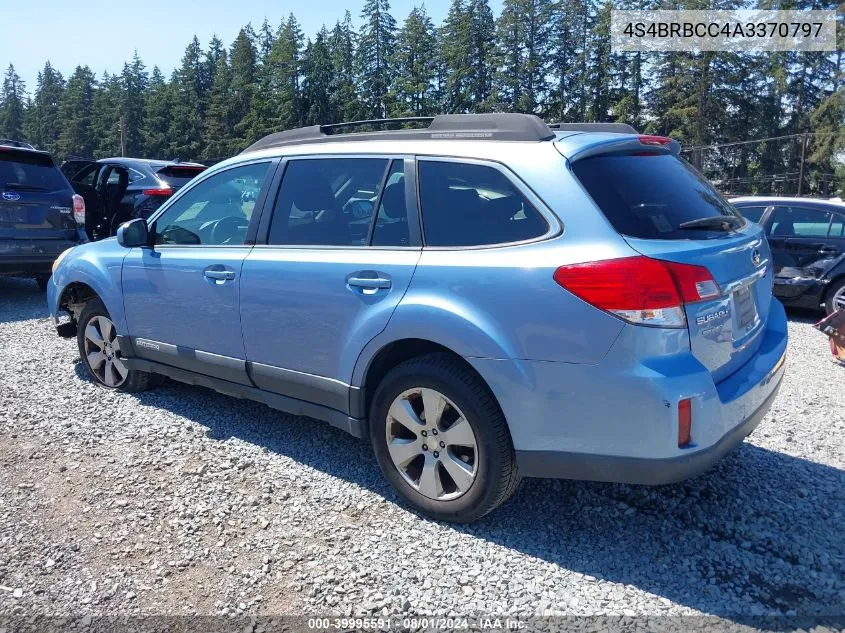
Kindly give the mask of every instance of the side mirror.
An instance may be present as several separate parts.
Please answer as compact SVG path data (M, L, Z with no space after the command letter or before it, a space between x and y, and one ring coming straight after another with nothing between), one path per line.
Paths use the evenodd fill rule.
M117 240L120 245L128 248L135 247L141 247L149 245L149 233L146 220L139 218L124 223L119 226L116 233Z

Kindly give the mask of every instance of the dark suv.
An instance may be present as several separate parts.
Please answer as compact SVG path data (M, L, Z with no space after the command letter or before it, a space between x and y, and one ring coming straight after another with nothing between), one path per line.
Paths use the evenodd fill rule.
M61 252L86 240L83 228L85 210L83 198L75 194L67 179L57 167L48 153L36 150L24 143L0 139L0 274L35 277L40 287L45 290L54 260Z
M146 218L181 187L206 169L204 164L117 157L98 160L71 158L62 164L61 169L70 181L75 191L84 198L87 210L85 224L87 234L93 241L114 235L118 226L125 221L136 218Z

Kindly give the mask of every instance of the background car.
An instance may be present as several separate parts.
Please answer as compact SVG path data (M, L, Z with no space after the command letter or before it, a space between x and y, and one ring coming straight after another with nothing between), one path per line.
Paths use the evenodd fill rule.
M61 167L76 192L83 196L86 206L86 232L93 241L114 235L119 224L134 218L147 218L166 200L193 178L207 169L203 164L120 157L95 160L72 158L64 162Z
M40 287L45 290L53 261L63 251L86 240L82 226L85 208L83 199L75 193L48 153L35 150L29 144L1 139L0 144L0 273L35 277Z
M743 197L730 200L744 217L764 226L772 252L775 268L774 293L786 305L817 310L821 307L829 314L845 307L845 203L840 201L777 197Z

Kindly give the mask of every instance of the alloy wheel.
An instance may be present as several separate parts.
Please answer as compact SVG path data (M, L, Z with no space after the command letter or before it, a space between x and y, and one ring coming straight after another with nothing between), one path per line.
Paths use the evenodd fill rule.
M832 305L835 311L841 310L845 309L845 285L841 286L834 295L832 301Z
M475 480L479 466L478 443L471 425L458 407L439 391L429 388L416 388L405 391L394 400L388 411L386 429L387 448L394 466L413 489L428 498L440 501L455 499L467 492Z
M87 363L91 371L100 382L109 387L119 387L124 383L128 375L129 371L122 359L122 355L113 322L105 316L95 316L89 320L84 333L84 349Z

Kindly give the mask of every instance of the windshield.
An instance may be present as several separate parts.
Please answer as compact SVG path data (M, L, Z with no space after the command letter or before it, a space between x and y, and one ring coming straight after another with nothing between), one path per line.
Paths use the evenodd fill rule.
M743 224L734 208L689 164L673 155L651 152L639 152L634 154L607 154L585 158L572 163L572 171L616 230L626 236L649 239L703 239L722 236ZM729 222L722 223L709 221L705 218L726 218Z

